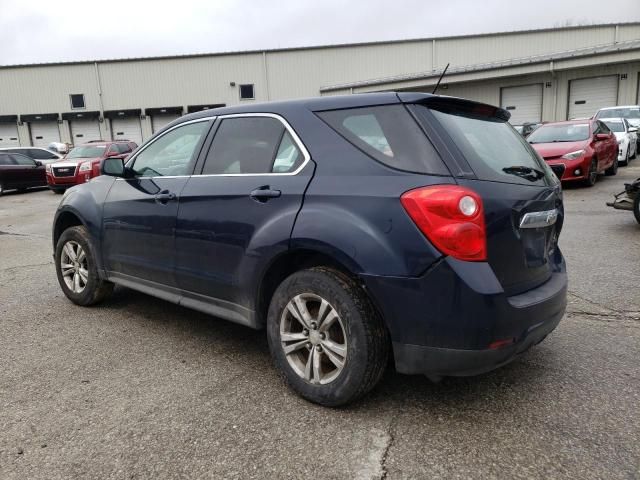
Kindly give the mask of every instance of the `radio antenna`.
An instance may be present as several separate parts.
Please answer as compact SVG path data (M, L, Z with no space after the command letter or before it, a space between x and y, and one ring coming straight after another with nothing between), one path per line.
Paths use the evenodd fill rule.
M448 63L442 72L434 89L432 93L433 94L435 94L440 84L448 69L450 64Z

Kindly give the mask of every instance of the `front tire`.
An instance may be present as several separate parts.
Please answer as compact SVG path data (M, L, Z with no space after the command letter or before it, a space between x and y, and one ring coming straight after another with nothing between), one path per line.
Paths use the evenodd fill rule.
M57 242L55 253L55 259L56 271L59 283L64 293L73 303L83 306L89 306L100 302L110 295L113 289L113 284L101 279L98 273L95 250L87 230L84 226L75 226L64 231Z
M268 312L267 331L269 346L276 367L290 387L300 395L309 401L329 407L334 407L350 403L367 393L378 383L386 368L389 348L388 333L381 319L360 287L354 280L338 271L323 267L296 272L283 281L274 293Z
M60 195L64 193L65 189L55 188L53 189L51 189L54 193Z
M597 180L598 173L597 170L597 159L593 158L590 165L588 173L587 172L587 177L584 181L585 186L590 187L594 186Z
M633 212L636 220L640 225L640 192L637 192L634 200L633 207Z

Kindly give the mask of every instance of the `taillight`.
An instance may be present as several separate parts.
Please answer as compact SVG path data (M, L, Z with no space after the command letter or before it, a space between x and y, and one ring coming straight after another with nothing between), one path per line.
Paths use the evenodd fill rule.
M472 261L485 261L487 256L486 241L486 233L482 200L475 192L469 189L455 185L438 185L418 188L404 193L401 197L401 203L409 215L424 235L432 242L434 246L444 254L461 260Z

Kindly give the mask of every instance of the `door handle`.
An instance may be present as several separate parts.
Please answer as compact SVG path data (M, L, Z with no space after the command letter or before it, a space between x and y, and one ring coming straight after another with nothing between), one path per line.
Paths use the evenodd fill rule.
M273 190L268 187L270 186L264 186L254 190L250 194L250 196L253 200L264 203L265 202L272 198L277 198L281 196L281 190Z
M174 200L176 197L174 193L167 191L169 190L164 190L155 195L155 200L157 203L166 204L170 201Z

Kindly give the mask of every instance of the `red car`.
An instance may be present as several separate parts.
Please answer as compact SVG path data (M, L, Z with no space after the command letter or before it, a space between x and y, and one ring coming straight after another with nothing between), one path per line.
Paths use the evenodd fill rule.
M96 141L74 147L65 157L60 160L46 165L46 177L49 188L57 193L61 193L68 188L88 181L92 178L99 175L101 162L106 158L126 158L137 146L134 142L124 141Z
M599 174L616 175L618 167L618 145L614 133L601 121L589 119L544 124L530 134L526 139L551 167L562 181L581 181L590 186L594 185Z

